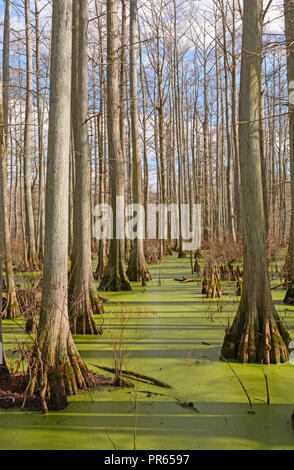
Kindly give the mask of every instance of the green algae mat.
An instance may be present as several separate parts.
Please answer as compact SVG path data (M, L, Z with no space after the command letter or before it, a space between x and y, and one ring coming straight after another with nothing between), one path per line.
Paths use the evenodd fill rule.
M294 405L294 365L288 364L271 366L231 364L245 386L253 404L251 409L239 382L228 365L218 360L225 329L235 313L238 305L234 283L223 283L225 295L219 300L206 300L201 293L201 283L178 283L173 280L184 276L190 277L190 259L179 260L173 255L160 264L150 267L153 279L146 288L134 283L132 292L106 294L110 300L106 307L104 334L98 337L87 337L77 336L75 340L84 359L89 366L95 364L113 368L114 360L113 348L117 350L116 358L123 362L124 367L158 379L169 384L172 389L165 389L134 381L135 388L84 392L70 398L68 408L61 412L50 412L48 416L33 412L21 412L17 410L0 410L0 449L55 449L133 450L135 444L137 450L250 449L294 449L294 433L291 426L291 415ZM21 340L23 333L23 323L3 322L5 346L9 360L14 361L17 340ZM273 291L276 306L294 339L294 308L283 306L283 290ZM268 376L271 405L266 404L265 372Z

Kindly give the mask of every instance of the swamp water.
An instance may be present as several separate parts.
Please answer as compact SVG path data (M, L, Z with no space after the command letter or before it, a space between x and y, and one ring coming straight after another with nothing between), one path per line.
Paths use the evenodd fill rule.
M237 449L294 449L294 434L292 430L290 417L294 406L294 366L290 364L276 365L264 368L260 365L232 364L245 386L253 403L252 410L240 385L227 364L220 362L218 356L228 321L232 319L239 304L235 295L235 283L223 283L225 295L221 300L206 300L201 293L201 283L180 284L172 279L184 276L191 277L189 259L179 260L174 255L159 265L151 266L153 281L145 288L135 283L133 292L104 294L111 300L106 306L104 334L98 337L78 336L74 339L87 365L96 364L113 368L113 350L111 344L125 320L123 348L127 355L126 362L127 368L158 379L171 385L173 389L164 389L134 381L135 389L108 390L85 392L69 399L69 408L60 412L50 412L48 416L33 412L21 412L15 409L0 412L0 449L107 449L130 450L134 448L134 431L136 427L136 449L142 450ZM21 338L23 324L3 321L5 347L8 358L12 361L17 339ZM282 300L284 291L273 291L277 308L294 338L294 308L284 306ZM271 404L267 406L264 371L268 374ZM183 405L192 402L195 408Z

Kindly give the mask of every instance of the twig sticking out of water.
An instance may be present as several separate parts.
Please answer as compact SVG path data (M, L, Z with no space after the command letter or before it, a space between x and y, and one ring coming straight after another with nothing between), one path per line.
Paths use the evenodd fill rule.
M224 357L221 353L219 353L214 347L213 349L225 363L229 366L233 373L236 377L240 384L248 400L250 406L252 409L252 403L249 395L243 383L238 375L231 365ZM210 344L202 341L202 344L206 345L211 346Z
M269 406L270 402L270 398L269 383L268 376L265 371L263 367L263 371L265 380L266 387L267 399L267 403Z
M138 412L138 402L137 398L138 392L138 383L137 386L135 394L135 410L134 427L134 452L136 449L136 444L137 430Z
M106 434L108 439L112 445L115 451L116 449L117 451L117 448L108 431L108 428L106 428Z

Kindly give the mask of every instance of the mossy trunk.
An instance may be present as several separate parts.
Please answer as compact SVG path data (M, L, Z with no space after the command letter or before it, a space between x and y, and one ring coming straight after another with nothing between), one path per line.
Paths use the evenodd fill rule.
M44 414L50 409L63 409L67 404L67 396L76 393L78 389L85 389L90 386L90 375L75 346L70 329L68 310L68 236L69 162L71 82L72 10L72 0L60 0L53 2L52 25L52 48L50 74L50 102L47 171L46 202L45 252L44 261L44 277L42 299L42 304L39 323L28 375L30 380L27 396L39 395Z
M130 256L127 272L128 280L136 282L141 282L142 280L146 281L150 281L152 279L146 263L143 248L143 240L134 240ZM141 248L137 246L140 244Z
M99 286L99 290L104 291L131 291L132 289L128 278L125 269L124 265L121 259L118 258L116 261L112 262L110 260L105 270ZM110 258L111 260L111 253Z
M40 402L43 412L46 413L50 410L57 410L64 409L67 405L67 396L76 394L79 389L87 389L91 384L91 379L88 371L78 352L74 343L70 332L68 318L61 312L55 312L48 310L42 309L38 330L34 354L31 365L31 377L29 387L27 393L27 397L31 397L36 394L40 396ZM52 328L48 329L48 321L51 316L50 321L59 328Z
M94 314L98 315L102 315L104 312L103 306L93 281L90 285L86 284L76 286L70 300L70 316L71 330L73 334L92 335L102 334L101 328L95 323Z
M225 359L237 359L244 363L251 363L260 362L266 364L284 362L288 360L288 346L290 338L275 308L271 295L266 246L266 228L263 195L260 138L261 74L263 7L263 0L244 2L242 55L240 89L240 160L243 215L243 245L244 271L242 295L237 314L231 327L227 330L222 349L222 354Z

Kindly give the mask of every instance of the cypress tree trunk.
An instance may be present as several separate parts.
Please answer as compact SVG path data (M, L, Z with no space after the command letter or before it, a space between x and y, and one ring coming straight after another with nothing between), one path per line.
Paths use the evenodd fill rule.
M73 334L98 334L99 330L93 318L93 313L98 314L104 313L94 282L91 264L91 251L90 186L90 169L87 120L88 116L88 3L81 0L79 4L79 29L75 31L79 34L78 65L78 94L74 97L76 101L76 124L74 128L75 134L75 162L76 172L74 201L76 205L75 211L74 230L75 261L72 267L70 280L70 314Z
M291 185L291 217L289 241L288 254L289 258L288 277L293 283L289 287L284 300L284 303L291 303L294 296L294 103L291 99L289 105L289 127L290 163ZM294 23L293 25L294 17L294 0L284 0L285 22L286 41L287 49L287 71L289 90L290 94L290 84L294 79Z
M96 0L95 5L98 27L99 40L100 68L100 104L99 113L97 117L98 150L99 156L99 204L104 204L105 200L106 159L104 149L104 130L105 88L105 84L103 60L103 45L102 28L100 16L101 12L98 7L98 1ZM99 240L98 261L95 273L95 278L99 279L103 274L106 264L106 239Z
M3 97L2 94L2 85L0 91L1 95L0 124L1 131L0 154L0 204L1 230L3 230L4 254L4 262L6 277L7 297L7 301L4 312L4 317L10 319L17 318L20 314L19 306L17 300L13 275L13 271L10 230L8 214L8 199L7 176L7 154L9 129L8 125L9 101L9 53L10 29L11 1L6 2L4 29L3 54Z
M32 136L33 114L33 84L32 43L32 31L30 21L30 4L29 0L25 0L26 33L26 72L27 76L26 83L26 103L25 122L24 145L24 191L25 207L26 229L26 237L27 253L26 260L27 266L37 270L39 267L38 259L36 254L35 231L33 211L32 201L31 180L31 154L32 148L31 144Z
M38 235L37 239L38 243L38 255L41 262L43 260L44 252L45 224L45 180L44 157L43 132L44 117L42 107L41 98L40 53L40 38L38 0L35 0L35 19L36 41L36 73L37 95L38 132L38 140L39 162L39 196L38 219Z
M130 94L131 100L130 104L131 120L132 142L133 174L133 200L134 204L142 205L142 174L140 148L140 142L138 124L138 111L137 88L137 49L136 45L137 41L136 27L137 21L137 0L130 0ZM151 277L145 260L143 242L144 232L143 228L144 222L138 213L139 220L137 226L137 238L133 241L127 273L129 280L134 281L149 281Z
M271 296L266 249L266 233L262 183L260 140L260 105L262 36L263 12L263 0L247 0L244 4L242 57L240 91L240 134L239 138L243 211L244 255L244 279L241 299L238 311L231 328L227 331L222 350L222 355L227 359L237 359L242 362L262 362L266 364L284 362L288 360L288 345L290 338L276 310Z
M111 204L113 212L114 227L113 228L113 237L110 244L110 250L108 264L103 275L99 288L102 290L116 291L123 290L132 290L125 270L124 262L121 255L119 234L117 232L116 219L119 209L117 205L117 196L124 199L124 165L120 142L119 111L118 61L118 41L117 12L117 0L107 0L107 117L108 139L108 145L110 176Z
M79 354L74 343L70 330L68 311L68 205L69 188L68 184L70 128L71 70L72 4L72 0L56 0L53 4L52 47L50 86L50 105L47 174L46 203L45 251L44 264L44 287L40 317L37 333L35 354L29 391L30 397L35 391L40 393L43 410L46 414L48 408L53 409L63 409L67 403L66 396L76 393L78 389L86 388L90 383L88 371Z

